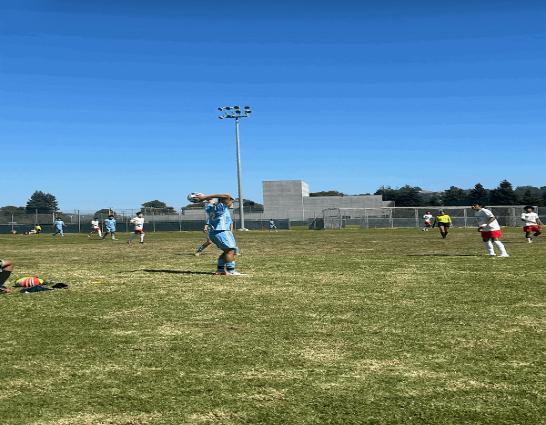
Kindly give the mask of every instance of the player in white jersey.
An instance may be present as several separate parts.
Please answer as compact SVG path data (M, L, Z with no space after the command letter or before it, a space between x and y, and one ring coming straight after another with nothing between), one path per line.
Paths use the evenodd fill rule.
M433 217L429 211L427 211L423 218L425 221L425 228L424 226L422 230L427 232L432 225L431 221Z
M209 226L209 238L217 247L223 251L218 260L217 275L244 275L235 271L235 260L234 260L236 245L235 239L231 231L233 222L229 210L234 200L229 194L216 194L212 195L201 195L199 200L206 201L210 201L206 208L208 216L207 222ZM213 201L217 198L217 202Z
M130 223L133 223L135 226L134 233L129 239L126 244L132 244L132 240L138 235L140 236L140 242L138 243L144 244L144 238L145 234L143 231L143 225L149 221L145 221L144 217L142 212L138 212L136 217L130 220Z
M97 232L99 237L102 237L99 219L95 217L91 222L91 230L88 235L88 237L91 237L92 233Z
M475 211L475 215L478 221L478 231L480 232L488 252L487 256L496 256L494 248L494 244L497 247L501 254L496 257L509 257L503 243L499 240L502 236L501 227L493 213L488 209L484 208L484 205L480 203L475 203L470 207Z
M541 221L538 215L534 211L534 206L528 205L523 208L525 212L521 214L521 219L524 223L523 229L526 234L526 239L528 243L532 243L533 239L541 234L541 227L537 224L544 225ZM530 235L534 231L535 232L533 236Z

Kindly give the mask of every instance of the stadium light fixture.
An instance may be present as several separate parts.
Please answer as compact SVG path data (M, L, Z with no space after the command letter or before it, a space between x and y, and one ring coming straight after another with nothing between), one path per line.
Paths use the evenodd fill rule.
M237 169L239 206L240 226L240 230L246 230L244 220L244 201L242 188L241 171L240 149L239 138L239 118L248 117L250 112L250 107L246 106L243 112L239 106L235 106L231 107L227 107L219 108L217 109L229 111L234 110L234 112L224 112L224 115L219 117L220 119L227 118L235 118L236 140L236 147Z

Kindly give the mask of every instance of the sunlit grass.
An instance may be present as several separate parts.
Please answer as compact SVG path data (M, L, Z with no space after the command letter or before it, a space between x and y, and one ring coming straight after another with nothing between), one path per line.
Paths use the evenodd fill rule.
M333 424L465 423L544 424L546 292L543 261L546 239L527 244L520 229L502 229L510 258L488 258L476 231L454 228L445 241L434 231L422 232L418 229L352 229L341 231L260 231L235 234L243 256L237 257L237 270L250 276L240 277L213 276L218 250L211 245L200 257L191 256L205 239L202 233L147 233L145 245L126 245L127 234L118 234L119 242L77 235L53 238L49 235L0 235L3 257L18 261L11 281L32 274L69 285L69 289L27 294L2 295L4 327L0 337L0 351L4 366L0 375L0 419L2 424L190 424L208 423Z

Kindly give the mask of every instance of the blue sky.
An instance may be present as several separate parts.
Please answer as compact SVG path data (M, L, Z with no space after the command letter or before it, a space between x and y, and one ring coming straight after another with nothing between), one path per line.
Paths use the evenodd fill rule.
M259 2L111 1L0 0L0 89L1 205L24 206L35 189L55 195L61 209L138 208L142 203L158 199L176 208L186 205L189 191L237 193L234 120L218 120L219 106L250 105L254 113L240 121L241 160L244 198L262 202L262 180L305 180L312 191L335 190L350 194L373 193L382 185L397 187L407 184L429 190L443 190L453 186L471 189L477 182L494 189L505 178L515 185L546 186L546 171L543 165L546 154L546 3L537 1L470 1L444 2L422 1L371 1Z

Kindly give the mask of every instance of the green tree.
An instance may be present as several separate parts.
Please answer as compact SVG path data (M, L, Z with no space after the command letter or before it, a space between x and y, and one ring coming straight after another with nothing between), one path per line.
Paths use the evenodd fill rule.
M434 206L440 206L442 205L440 201L436 196L432 196L426 203L427 205Z
M15 215L24 214L26 213L26 209L25 207L5 206L0 208L0 215L3 216L8 216Z
M243 208L245 213L246 212L263 212L265 207L261 204L248 199L244 199Z
M503 180L496 189L493 189L490 194L490 204L495 205L517 205L522 204L522 199L514 190L511 183L506 180Z
M312 197L331 196L345 196L347 195L343 193L338 191L332 190L330 191L325 191L309 193L309 196Z
M58 211L58 204L56 199L53 195L39 191L35 191L31 197L28 201L26 207L26 212L33 215L36 211L40 214L54 213Z
M392 186L382 186L373 194L376 195L381 195L384 202L385 201L395 201L396 199L396 194L395 190L390 187Z
M94 213L94 217L106 219L110 214L116 216L116 212L108 208L104 208L104 209L99 210Z
M479 202L488 203L489 195L489 191L486 189L484 187L481 183L477 183L474 187L474 188L470 190L468 194L468 198L470 202Z
M396 192L395 206L403 207L404 206L422 206L426 205L424 200L420 193L420 188L409 186L411 185L406 185L394 191Z
M426 203L420 192L421 189L417 187L413 187L409 185L406 185L400 188L393 189L389 186L381 186L373 195L381 195L384 201L394 201L396 206L423 206L428 204Z
M540 204L541 203L541 199L537 197L532 194L531 190L526 190L524 193L522 200L522 203L526 205L531 205L536 206Z
M176 210L172 207L168 207L167 204L158 200L153 200L155 201L146 202L142 204L141 212L145 213L147 209L148 211L152 211L156 214L176 214Z
M457 187L452 185L449 189L445 191L443 196L441 197L445 204L445 202L457 201L461 201L467 199L467 194L465 190Z

